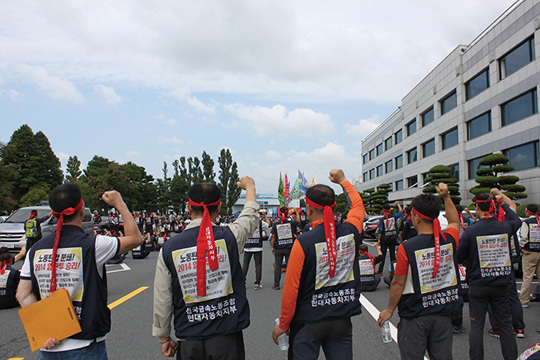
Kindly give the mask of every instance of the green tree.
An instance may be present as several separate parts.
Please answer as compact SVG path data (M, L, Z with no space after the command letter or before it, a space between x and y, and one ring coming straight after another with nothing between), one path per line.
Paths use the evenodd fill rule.
M66 177L65 182L68 183L76 183L79 177L82 173L80 169L81 163L77 156L76 155L74 156L70 156L66 164L66 170L68 174Z
M513 200L517 200L527 198L527 194L523 193L526 189L524 186L517 184L519 177L514 175L505 175L505 173L513 171L514 167L507 164L510 160L504 154L496 153L485 156L480 160L479 164L481 168L477 169L476 174L479 176L474 180L479 184L468 191L475 195L482 192L488 192L493 188L498 188L503 190L503 193Z
M219 169L219 181L218 185L221 191L222 213L229 214L235 202L237 201L241 191L234 191L238 177L236 162L233 161L230 149L222 148L218 159Z
M84 173L84 177L88 178L92 177L101 176L105 174L108 168L109 163L112 163L109 159L96 155L88 162L86 169L82 172Z
M376 212L374 208L373 195L376 191L374 188L370 188L365 190L362 194L360 194L364 203L365 208L367 213L372 215L380 212Z
M215 177L216 175L214 171L214 165L215 165L214 161L206 151L203 151L202 158L202 162L203 178L205 182L214 182L215 184Z
M424 181L430 184L422 189L423 193L437 194L436 187L440 182L442 182L448 185L450 196L454 204L459 205L461 201L458 179L453 176L451 168L447 166L441 165L436 165L429 170L429 176L426 177ZM441 204L442 208L444 208L444 204Z
M43 132L39 131L33 136L38 149L38 153L40 158L39 171L42 175L42 179L47 185L50 190L63 183L64 177L61 167L61 163L58 157L54 154L49 141Z
M344 192L340 193L342 194L337 195L335 200L336 202L336 212L338 212L342 214L346 213L349 209L350 208L347 199L347 194Z
M383 184L378 185L375 192L371 194L371 207L373 211L377 213L381 213L382 211L382 206L387 203L388 203L388 195L390 191L391 193L390 185L388 184L383 183Z

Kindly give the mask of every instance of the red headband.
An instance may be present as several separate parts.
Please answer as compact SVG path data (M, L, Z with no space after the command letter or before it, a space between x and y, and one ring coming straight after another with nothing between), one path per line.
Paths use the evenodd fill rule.
M459 213L461 228L464 229L465 227L464 219L461 212L459 212Z
M0 262L0 275L3 275L4 274L6 269L7 269L7 261L9 260L5 260L5 261Z
M279 216L281 220L281 224L283 224L283 222L287 220L288 210L284 211L286 212L281 212L281 211L280 209Z
M433 221L433 232L435 241L434 256L434 269L433 273L432 278L435 278L439 268L440 262L440 236L446 241L446 237L442 232L438 218L431 218L418 212L415 208L412 208L412 212L421 218L427 220Z
M329 275L331 278L334 277L336 268L336 232L333 211L336 207L335 201L331 206L324 206L317 204L311 200L306 196L306 204L313 208L318 209L324 209L324 226L327 249L328 254L329 270Z
M502 202L498 200L493 199L487 200L482 200L476 199L475 202L478 203L484 203L489 202L490 204L489 210L485 212L484 216L485 218L489 218L490 217L485 215L488 213L492 213L494 216L497 215L497 203L501 204ZM504 211L503 211L499 208L497 220L503 222L501 221L505 221L505 216Z
M60 237L62 226L63 226L64 216L68 216L74 214L81 209L84 203L82 197L78 204L74 207L67 208L60 212L52 210L52 214L59 215L58 221L56 227L56 231L54 243L53 248L51 270L51 282L49 292L51 293L55 291L57 286L56 271L56 260Z
M220 200L207 204L203 202L199 203L194 202L191 198L187 200L191 206L196 206L203 207L204 209L203 215L197 239L197 296L202 297L206 296L206 253L208 253L208 262L211 270L216 270L218 267L218 262L215 247L212 225L208 209L208 206L216 206L220 204Z
M391 211L391 209L383 209L383 210L385 214L386 224L386 228L390 227L389 226L389 216L388 216Z

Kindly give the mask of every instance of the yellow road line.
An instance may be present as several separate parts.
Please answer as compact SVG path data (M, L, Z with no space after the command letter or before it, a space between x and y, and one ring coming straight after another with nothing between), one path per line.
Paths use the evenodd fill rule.
M149 288L147 287L140 287L140 288L130 293L114 302L108 305L108 308L111 309L119 305L133 297L147 289Z
M22 357L18 357L14 358L10 358L7 360L24 360L24 358Z

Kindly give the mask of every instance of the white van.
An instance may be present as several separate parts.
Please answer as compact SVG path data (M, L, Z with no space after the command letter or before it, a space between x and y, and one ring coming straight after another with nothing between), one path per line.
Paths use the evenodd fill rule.
M24 224L29 217L32 210L38 210L38 218L46 216L51 210L48 205L38 205L40 206L24 207L19 209L15 212L4 222L0 224L0 247L6 247L12 251L17 252L21 249L21 244L25 244L26 240ZM57 218L51 217L41 224L42 233L43 237L55 232L56 228ZM83 220L83 231L88 234L93 234L93 221L91 212L89 208L85 208L85 212Z

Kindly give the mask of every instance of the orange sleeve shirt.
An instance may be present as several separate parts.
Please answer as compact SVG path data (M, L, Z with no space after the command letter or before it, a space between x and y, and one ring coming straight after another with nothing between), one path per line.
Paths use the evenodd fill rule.
M403 246L399 246L397 253L397 260L395 268L395 275L402 276L407 275L408 271L409 261L408 263L408 258L404 249ZM449 234L456 242L456 249L459 242L459 231L453 228L449 228L445 230L445 234Z

